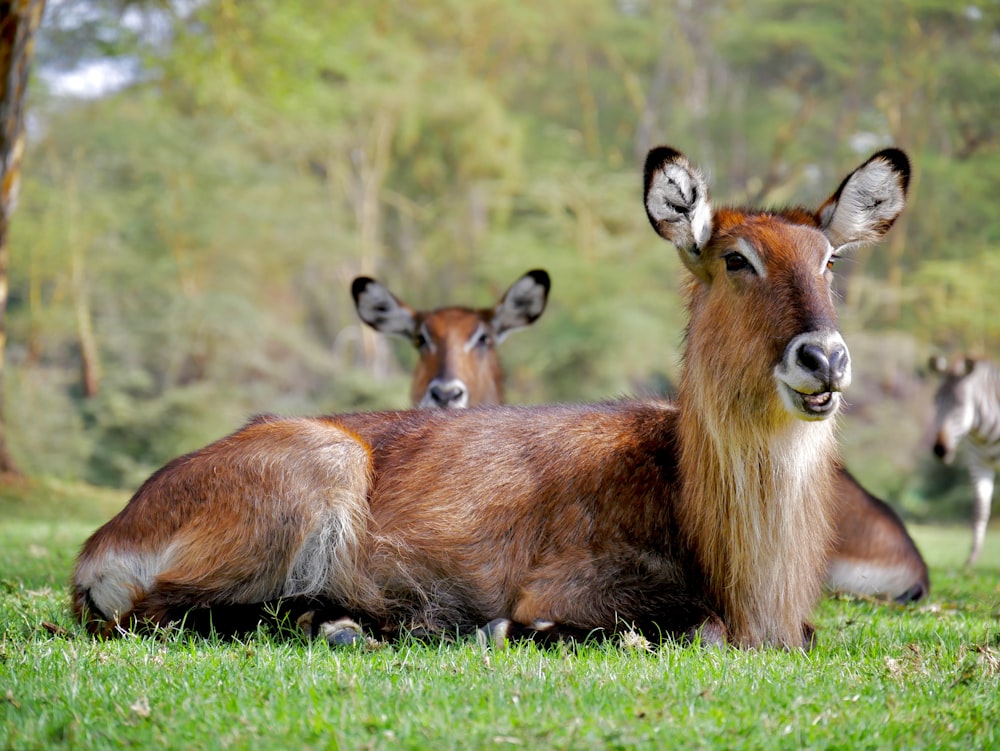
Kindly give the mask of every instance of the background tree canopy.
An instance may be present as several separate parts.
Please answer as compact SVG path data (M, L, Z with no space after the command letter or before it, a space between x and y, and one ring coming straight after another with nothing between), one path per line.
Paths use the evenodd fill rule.
M1000 111L1000 4L921 0L724 1L568 0L557 2L345 0L60 3L51 1L39 38L40 80L33 90L31 133L20 206L12 231L7 398L10 448L25 471L133 487L165 460L229 432L255 412L294 414L405 406L412 351L361 328L348 289L355 274L374 275L414 305L489 304L525 269L544 266L554 277L549 311L537 326L504 344L511 402L594 399L668 389L676 373L684 316L676 290L681 274L674 252L649 230L641 203L641 162L649 146L669 142L709 170L716 201L817 204L871 151L892 143L908 150L916 167L907 214L885 244L859 252L839 267L843 325L857 368L843 433L847 464L875 491L926 513L928 489L943 485L927 450L932 382L922 374L927 354L965 350L1000 353L1000 322L995 280L1000 274ZM59 93L60 74L97 62L114 68L126 84L114 93L79 99Z

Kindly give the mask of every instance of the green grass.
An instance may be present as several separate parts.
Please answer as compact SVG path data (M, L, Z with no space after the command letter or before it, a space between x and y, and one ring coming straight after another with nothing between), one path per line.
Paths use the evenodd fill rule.
M912 530L933 570L930 602L906 608L853 599L825 599L818 608L819 645L811 653L663 647L653 651L615 644L540 649L528 644L484 653L472 643L426 644L408 640L392 647L332 649L293 635L282 637L262 632L236 643L206 640L183 633L100 642L83 635L68 617L66 583L76 550L86 535L125 501L121 495L68 486L28 483L0 489L0 742L2 749L202 748L391 749L550 748L554 749L693 748L1000 748L1000 530L992 530L982 560L971 572L959 569L971 539L968 529L923 527ZM53 634L46 622L67 630Z

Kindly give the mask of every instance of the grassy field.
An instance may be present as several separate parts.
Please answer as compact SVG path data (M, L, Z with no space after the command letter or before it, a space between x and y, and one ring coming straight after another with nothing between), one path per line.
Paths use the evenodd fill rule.
M48 483L8 483L0 487L0 742L2 749L174 748L179 749L457 749L868 748L1000 749L1000 530L993 528L980 563L970 572L959 568L971 542L968 529L923 527L912 530L932 569L932 597L917 606L900 607L853 599L825 599L818 608L819 645L812 653L664 647L649 652L639 645L603 644L541 650L529 644L485 653L471 643L429 644L408 641L391 647L334 649L296 637L259 633L239 642L222 643L180 633L102 643L83 636L67 615L66 584L76 550L88 533L122 504L123 495Z

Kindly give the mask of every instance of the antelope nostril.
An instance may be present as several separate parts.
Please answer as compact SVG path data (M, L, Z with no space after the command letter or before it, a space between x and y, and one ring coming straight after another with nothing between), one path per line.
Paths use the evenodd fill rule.
M438 404L442 406L446 406L461 399L465 393L465 389L460 385L449 385L445 386L433 385L430 390L431 398Z
M797 352L797 358L798 362L802 367L815 374L825 376L829 373L831 365L827 355L821 347L815 344L811 344L807 343L802 345Z
M832 381L836 382L842 380L846 374L849 363L849 356L846 349L841 347L837 347L830 353L829 358L830 376Z
M942 443L938 442L933 446L933 453L939 458L944 458L947 452L945 447Z

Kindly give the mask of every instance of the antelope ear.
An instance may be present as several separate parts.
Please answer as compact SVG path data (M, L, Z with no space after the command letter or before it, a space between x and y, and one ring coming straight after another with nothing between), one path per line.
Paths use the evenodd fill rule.
M892 148L878 152L845 178L837 190L819 209L820 226L835 249L844 249L877 241L887 233L903 209L910 176L910 162L903 151Z
M353 282L351 289L357 312L362 321L381 333L403 336L412 339L416 334L416 320L413 310L394 296L386 287L370 277L356 277Z
M658 234L675 245L685 266L700 278L707 278L703 265L702 251L712 234L712 210L708 196L707 183L702 173L691 165L683 154L669 147L661 146L651 150L647 156L644 171L644 202L649 221Z
M531 325L544 312L551 283L549 275L545 270L536 269L526 273L511 286L493 309L492 323L498 344L511 331Z

